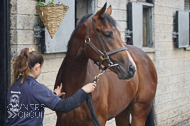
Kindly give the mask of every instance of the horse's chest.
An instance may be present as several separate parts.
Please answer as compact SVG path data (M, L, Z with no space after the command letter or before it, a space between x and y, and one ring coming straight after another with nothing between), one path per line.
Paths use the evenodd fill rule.
M83 106L81 106L72 111L67 113L64 113L64 117L63 115L61 120L63 125L64 123L64 126L93 126L91 118L89 111L88 109Z

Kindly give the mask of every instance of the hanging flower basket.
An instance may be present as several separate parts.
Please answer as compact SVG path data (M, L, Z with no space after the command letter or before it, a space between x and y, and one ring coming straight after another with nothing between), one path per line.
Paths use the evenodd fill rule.
M59 3L61 2L56 3L52 0L51 2L47 3L47 4L43 2L39 2L37 6L36 5L36 10L38 14L40 17L40 18L47 29L51 37L52 39L54 35L60 26L63 19L64 19L64 15L65 17L67 10L68 12L69 7L64 5L64 4Z

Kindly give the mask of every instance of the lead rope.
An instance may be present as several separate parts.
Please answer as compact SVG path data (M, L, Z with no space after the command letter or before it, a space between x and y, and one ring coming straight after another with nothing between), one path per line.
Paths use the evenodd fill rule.
M89 92L88 97L86 100L87 105L90 111L92 120L94 124L94 126L101 126L99 120L98 120L95 112L94 109L92 101L92 93L90 93Z
M92 120L95 126L101 126L99 121L97 117L93 106L92 99L92 93L89 93L88 96L87 100L86 100L88 108L89 108L91 114ZM100 73L94 77L93 83L95 83L96 84L99 79L99 75L100 76L105 72L107 71L105 69L104 71L100 71Z
M88 98L86 100L87 105L90 111L91 116L94 126L101 126L99 121L96 115L93 104L92 99L92 93L87 94L88 96L87 95ZM89 26L91 17L90 19L89 17L87 24L87 37L85 37L89 40L87 41L90 41L89 36ZM95 84L98 80L97 76L100 77L98 75L96 76L95 77L93 81ZM91 18L93 16L92 14ZM85 46L86 48L86 43Z

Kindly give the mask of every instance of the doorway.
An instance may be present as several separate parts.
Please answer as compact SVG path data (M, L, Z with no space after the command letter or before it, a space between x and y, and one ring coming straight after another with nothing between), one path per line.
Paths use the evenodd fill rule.
M0 106L0 121L2 126L5 126L6 115L6 99L7 89L10 83L10 9L11 5L10 4L10 0L2 0L0 6L0 93L1 91L0 98L1 103Z

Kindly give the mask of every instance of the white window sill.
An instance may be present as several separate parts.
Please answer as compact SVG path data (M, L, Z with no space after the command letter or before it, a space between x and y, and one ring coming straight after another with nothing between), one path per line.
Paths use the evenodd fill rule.
M148 53L154 53L155 52L155 48L145 47L140 48L145 52Z
M183 49L186 51L190 51L190 46L187 47Z

